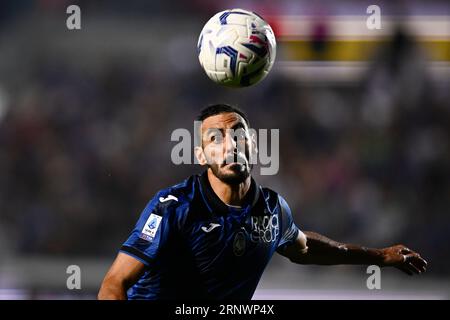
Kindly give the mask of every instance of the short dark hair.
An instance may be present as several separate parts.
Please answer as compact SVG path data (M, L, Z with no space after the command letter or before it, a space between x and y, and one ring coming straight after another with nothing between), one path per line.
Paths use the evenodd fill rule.
M240 115L245 121L248 127L250 127L250 124L247 116L243 111L236 107L226 104L213 104L215 105L210 105L201 110L199 115L198 115L196 119L197 121L201 121L203 122L206 118L223 113L236 113Z

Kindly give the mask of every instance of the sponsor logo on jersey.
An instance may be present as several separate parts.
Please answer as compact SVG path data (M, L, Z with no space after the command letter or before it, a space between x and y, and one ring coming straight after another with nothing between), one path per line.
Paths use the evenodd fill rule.
M164 198L165 197L159 197L159 201L162 203L172 200L178 201L178 198L172 195L168 195L168 196Z
M211 223L208 226L208 227L203 226L203 227L200 228L205 232L208 233L215 229L216 228L222 226L219 224L215 223Z
M268 243L276 241L278 238L279 232L279 220L277 215L266 215L262 216L252 216L252 230L250 236L250 240L255 243L259 242L263 242Z

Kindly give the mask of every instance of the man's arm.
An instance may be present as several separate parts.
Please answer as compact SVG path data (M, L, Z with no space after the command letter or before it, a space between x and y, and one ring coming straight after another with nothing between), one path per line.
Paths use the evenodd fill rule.
M119 253L113 264L103 280L98 296L98 300L126 300L127 298L126 292L142 275L145 269L145 265L136 259L124 253Z
M425 272L427 263L419 254L409 249L402 245L396 245L391 247L380 249L369 248L357 245L340 243L314 232L300 232L296 242L284 249L281 254L287 257L293 262L301 264L335 265L342 264L356 264L386 266L393 266L410 275Z

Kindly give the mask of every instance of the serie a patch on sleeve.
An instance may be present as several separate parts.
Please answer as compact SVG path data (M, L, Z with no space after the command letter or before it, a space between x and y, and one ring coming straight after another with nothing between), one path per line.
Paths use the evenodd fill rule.
M157 231L159 227L162 217L158 215L151 213L144 226L140 235L140 238L152 242L155 237Z

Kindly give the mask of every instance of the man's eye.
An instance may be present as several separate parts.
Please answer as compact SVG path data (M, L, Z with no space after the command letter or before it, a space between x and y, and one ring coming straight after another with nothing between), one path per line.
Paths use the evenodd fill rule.
M221 139L222 140L220 135L213 135L210 137L210 141L216 143L221 143Z

